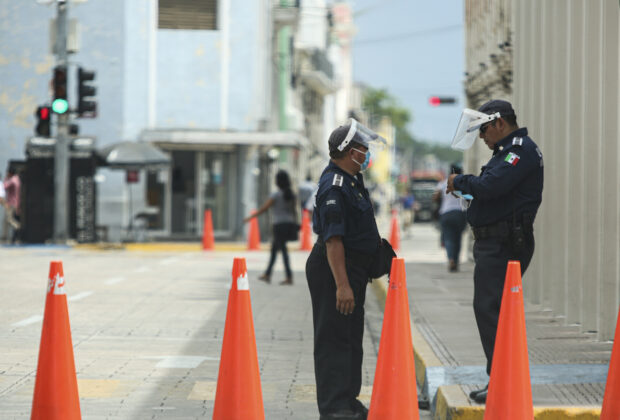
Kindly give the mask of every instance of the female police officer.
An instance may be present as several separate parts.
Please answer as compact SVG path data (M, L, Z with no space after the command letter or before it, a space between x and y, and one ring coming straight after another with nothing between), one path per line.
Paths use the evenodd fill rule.
M368 165L371 148L385 144L385 140L352 118L349 124L339 127L332 132L328 141L331 160L320 177L313 215L314 232L319 236L306 263L306 274L312 300L314 333L314 360L318 407L321 420L350 419L365 419L368 411L357 398L361 389L362 343L364 324L364 301L370 266L381 242L368 192L364 185L362 172Z

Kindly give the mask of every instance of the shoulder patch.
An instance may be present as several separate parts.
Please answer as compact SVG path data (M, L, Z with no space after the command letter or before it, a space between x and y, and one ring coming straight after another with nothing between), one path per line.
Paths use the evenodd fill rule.
M506 157L504 160L513 166L516 166L519 160L520 160L520 156L514 153L510 152Z
M334 174L332 185L338 186L342 187L343 183L343 176L339 174Z
M522 146L523 144L523 138L519 137L515 137L514 139L513 137L512 145Z

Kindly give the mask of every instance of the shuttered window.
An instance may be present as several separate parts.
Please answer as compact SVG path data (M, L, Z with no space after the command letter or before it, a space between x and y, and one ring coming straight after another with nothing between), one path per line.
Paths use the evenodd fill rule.
M217 30L217 0L159 0L159 9L158 28L163 29L209 30Z

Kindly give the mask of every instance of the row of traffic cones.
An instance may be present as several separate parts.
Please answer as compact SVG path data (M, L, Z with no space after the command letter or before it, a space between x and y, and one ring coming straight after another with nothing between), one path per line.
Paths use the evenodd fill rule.
M225 327L213 415L213 420L264 419L264 412L246 264L244 257L233 260L232 283L229 293ZM417 400L415 366L413 358L408 299L404 259L394 258L391 270L378 357L368 419L373 420L392 419L419 420ZM534 418L526 334L520 265L518 261L510 261L507 269L484 420L521 420ZM50 267L31 418L51 420L77 419L81 417L62 263L54 260ZM600 420L620 420L620 310L619 312Z
M209 208L204 214L202 245L202 250L213 250L215 245L212 218L212 212ZM304 210L302 215L301 234L300 240L301 244L300 250L308 251L312 249L312 230L310 226L310 218L308 210ZM260 250L260 231L257 218L252 218L249 223L249 227L247 245L247 250Z

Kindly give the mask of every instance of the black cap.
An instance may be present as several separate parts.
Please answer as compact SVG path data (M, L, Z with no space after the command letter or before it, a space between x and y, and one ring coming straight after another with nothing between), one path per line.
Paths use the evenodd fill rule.
M515 115L515 113L510 102L502 100L491 100L482 105L478 110L479 111L490 115L495 113L499 112L501 117L509 115Z
M348 125L343 125L333 130L329 138L328 142L329 150L334 152L338 147L345 139L351 126L350 124L346 124Z

